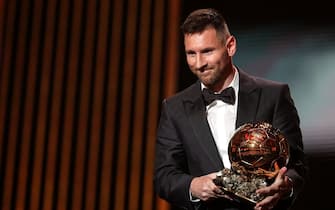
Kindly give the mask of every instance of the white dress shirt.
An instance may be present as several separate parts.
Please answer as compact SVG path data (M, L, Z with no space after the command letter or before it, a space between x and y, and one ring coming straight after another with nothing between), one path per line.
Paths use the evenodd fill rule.
M207 118L211 131L217 147L225 168L229 168L230 170L231 164L228 155L228 146L230 139L234 133L236 128L235 129L237 114L238 97L239 85L239 75L237 70L235 69L234 77L231 83L228 87L233 87L235 92L236 99L234 105L227 104L220 100L215 100L210 104L206 106ZM191 191L189 191L190 199L193 202L198 202L201 200L192 196ZM206 88L206 86L201 83L201 89Z
M218 150L224 164L224 167L230 169L231 165L228 155L228 145L231 138L235 131L236 127L235 128L236 123L237 113L238 98L239 84L239 75L237 70L235 69L234 77L232 81L228 87L233 87L235 92L236 100L234 105L228 104L220 100L215 100L210 104L206 106L207 114L207 119L214 139ZM201 89L206 87L201 83Z

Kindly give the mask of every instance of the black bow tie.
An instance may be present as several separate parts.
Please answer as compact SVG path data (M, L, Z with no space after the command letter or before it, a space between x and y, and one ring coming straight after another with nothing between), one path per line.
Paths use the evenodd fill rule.
M206 105L208 105L214 101L215 100L221 100L226 103L231 104L235 104L235 92L233 87L229 87L225 89L220 93L217 93L217 94L210 90L206 88L203 89L202 94L203 92L203 97Z

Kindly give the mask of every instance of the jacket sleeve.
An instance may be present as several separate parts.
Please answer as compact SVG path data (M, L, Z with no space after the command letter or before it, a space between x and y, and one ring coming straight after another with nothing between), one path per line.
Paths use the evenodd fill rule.
M155 189L159 196L174 205L181 207L186 208L190 205L189 194L189 187L193 177L187 173L188 169L186 157L182 142L178 136L178 132L173 122L171 114L176 114L170 110L167 102L165 99L162 104L162 108L161 115L157 132L156 153L154 177L154 183Z
M290 177L294 184L293 189L293 199L295 199L303 187L307 171L301 131L300 126L300 122L298 114L292 98L290 92L288 85L283 85L278 96L273 117L273 126L281 130L284 134L288 141L290 148L290 158L289 162L287 166L288 170L287 172L287 176Z

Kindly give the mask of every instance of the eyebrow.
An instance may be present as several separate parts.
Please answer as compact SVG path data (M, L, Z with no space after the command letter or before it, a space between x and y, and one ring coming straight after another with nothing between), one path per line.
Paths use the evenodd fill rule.
M215 49L214 47L208 47L203 49L202 50L201 48L200 53L205 53L209 51L211 51ZM195 53L195 51L193 50L186 50L187 55L188 54Z
M212 51L216 48L212 47L209 47L205 48L199 51L202 53L209 52L207 51Z

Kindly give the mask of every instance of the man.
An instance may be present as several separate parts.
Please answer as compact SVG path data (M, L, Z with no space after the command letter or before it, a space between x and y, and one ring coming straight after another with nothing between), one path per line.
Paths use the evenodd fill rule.
M275 180L270 186L261 189L256 192L265 195L265 199L256 204L254 209L284 209L288 208L300 191L303 184L305 171L303 146L298 115L289 91L288 85L251 76L236 67L233 63L232 58L236 51L236 40L230 33L224 18L215 9L201 9L193 12L187 17L182 26L187 62L191 71L200 79L189 87L173 96L163 101L161 116L157 133L155 176L154 182L156 190L162 198L183 209L244 209L248 208L241 203L235 202L218 187L214 184L213 180L218 172L224 168L231 168L227 151L229 141L236 128L248 122L268 122L283 132L289 143L291 156L287 167L281 168ZM223 101L216 99L208 102L206 95L212 94L208 92L220 93L227 92L228 101Z

